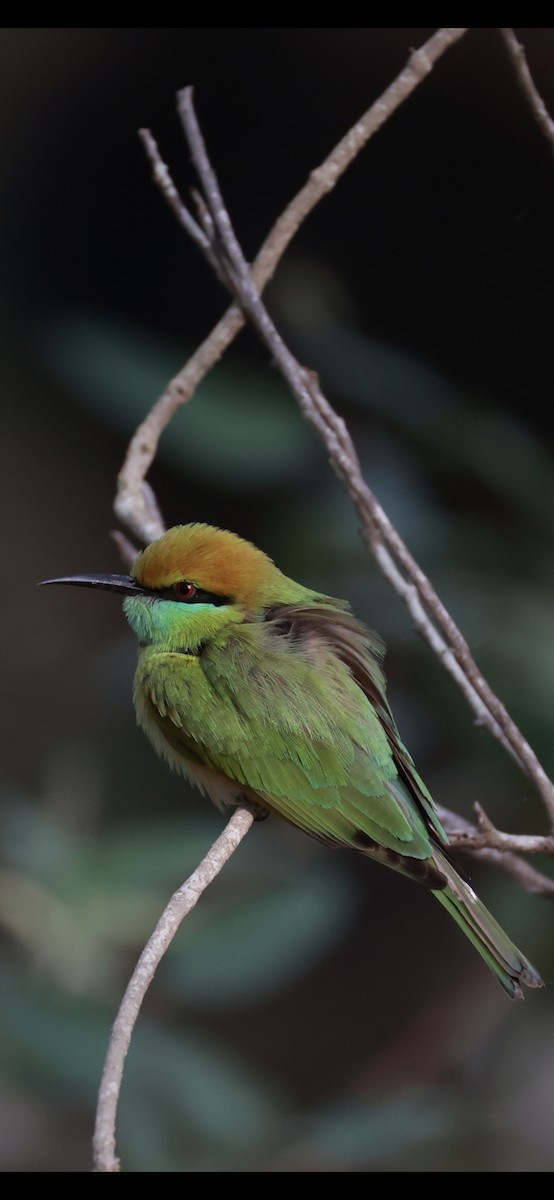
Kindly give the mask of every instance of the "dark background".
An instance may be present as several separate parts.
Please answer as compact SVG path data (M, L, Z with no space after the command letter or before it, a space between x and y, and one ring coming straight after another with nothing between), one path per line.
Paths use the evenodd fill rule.
M398 73L432 29L6 29L0 44L0 198L4 527L3 761L0 920L2 931L0 1153L4 1171L89 1170L92 1115L109 1029L133 963L165 902L221 829L220 816L165 770L135 728L131 700L135 647L113 596L35 589L41 577L120 567L110 535L115 479L133 428L225 308L225 296L153 187L136 129L151 126L184 194L195 182L175 111L176 89L192 83L209 150L245 252L252 257L280 211L341 136ZM519 91L498 32L478 28L452 48L311 215L288 251L266 296L280 328L350 425L368 480L466 634L481 666L551 773L552 769L552 319L554 156ZM128 1061L118 1143L126 1169L160 1171L552 1171L554 1048L551 987L511 1005L452 922L423 890L352 855L330 852L273 820L256 827L180 933L147 998ZM403 735L438 801L468 816L477 798L502 828L542 833L546 820L531 785L484 732L420 639L363 548L354 517L318 446L254 336L245 331L165 436L151 478L168 524L207 519L253 539L300 581L350 599L357 613L386 637L391 701ZM552 906L502 874L465 861L480 892L549 982L554 971ZM552 29L517 30L545 104L554 112Z

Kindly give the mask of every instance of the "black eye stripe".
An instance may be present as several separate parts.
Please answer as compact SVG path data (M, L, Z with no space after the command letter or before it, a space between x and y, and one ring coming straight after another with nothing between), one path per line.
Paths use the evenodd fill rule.
M194 597L189 603L207 603L216 606L223 606L231 603L231 599L228 597L206 591L198 588Z
M153 590L152 594L158 598L170 600L174 602L186 604L204 603L216 606L223 606L232 603L231 598L214 593L198 588L197 587L190 597L180 596L176 594L173 588L164 588L166 589Z

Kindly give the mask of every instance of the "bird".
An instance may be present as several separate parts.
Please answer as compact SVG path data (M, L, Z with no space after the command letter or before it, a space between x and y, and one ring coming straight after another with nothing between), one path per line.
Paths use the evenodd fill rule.
M123 611L140 644L133 692L137 719L157 753L224 811L241 805L252 809L258 819L272 813L329 847L349 848L426 886L454 919L511 999L524 997L522 988L544 986L539 973L517 948L451 861L448 839L433 800L398 732L386 695L383 641L352 614L348 603L308 588L287 577L261 549L229 530L198 522L173 527L138 553L129 575L83 574L42 581L104 589L124 595Z

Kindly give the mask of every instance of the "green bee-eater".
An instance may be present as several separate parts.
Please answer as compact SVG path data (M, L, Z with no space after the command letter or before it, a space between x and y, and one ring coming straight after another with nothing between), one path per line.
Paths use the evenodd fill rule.
M400 737L386 697L382 642L351 615L348 604L306 588L286 577L262 551L232 533L202 524L175 527L140 552L129 575L82 575L45 582L89 585L125 594L124 611L140 646L134 689L137 718L156 750L221 808L243 803L261 813L271 811L329 846L351 848L427 886L450 913L511 997L522 997L521 985L542 986L541 978L450 863L447 838L430 795Z

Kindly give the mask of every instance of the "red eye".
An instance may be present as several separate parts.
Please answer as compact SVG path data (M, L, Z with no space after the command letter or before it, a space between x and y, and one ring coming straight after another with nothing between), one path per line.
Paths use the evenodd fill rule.
M172 589L176 597L177 598L182 601L190 601L194 599L197 593L195 585L187 581L179 581L173 585Z

